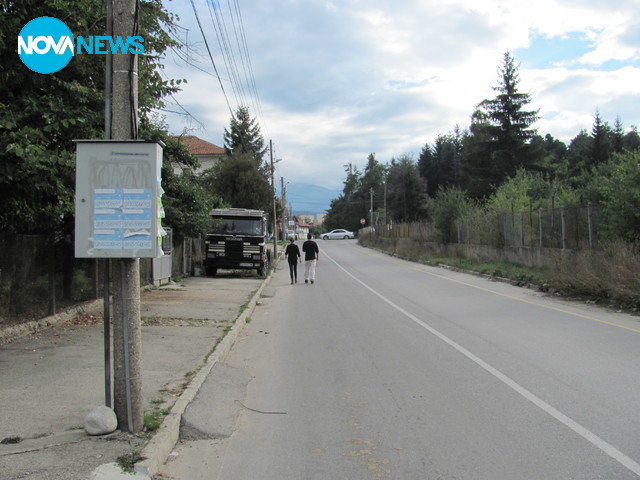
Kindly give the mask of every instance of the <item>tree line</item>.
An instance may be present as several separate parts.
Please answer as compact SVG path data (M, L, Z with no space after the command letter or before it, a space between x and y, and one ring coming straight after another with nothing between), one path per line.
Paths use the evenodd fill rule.
M603 205L609 220L608 237L633 241L640 240L640 138L636 126L626 130L619 116L612 127L596 110L591 131L583 130L567 144L548 134L541 136L535 128L540 112L530 108L531 94L519 92L518 66L512 54L506 51L498 70L498 81L494 87L495 97L478 102L471 116L470 124L465 130L457 126L447 134L438 134L434 142L425 144L417 160L405 153L384 165L371 153L362 172L352 164L345 165L346 176L342 194L332 201L325 220L325 228L359 229L361 217L375 223L429 220L434 221L445 242L451 225L457 218L468 218L481 213L501 213L550 207L554 205L575 206L590 203Z

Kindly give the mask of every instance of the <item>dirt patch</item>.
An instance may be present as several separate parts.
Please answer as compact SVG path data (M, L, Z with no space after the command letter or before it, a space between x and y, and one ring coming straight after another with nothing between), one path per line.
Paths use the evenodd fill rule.
M143 326L170 326L193 327L218 327L223 328L232 324L232 322L224 320L199 319L187 318L175 318L153 317L142 317L141 321Z

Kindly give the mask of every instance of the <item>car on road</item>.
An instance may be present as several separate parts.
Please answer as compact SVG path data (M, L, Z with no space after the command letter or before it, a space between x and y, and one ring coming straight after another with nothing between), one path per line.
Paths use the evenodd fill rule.
M353 232L342 229L335 229L330 232L323 233L319 236L324 240L335 239L352 239L356 237Z

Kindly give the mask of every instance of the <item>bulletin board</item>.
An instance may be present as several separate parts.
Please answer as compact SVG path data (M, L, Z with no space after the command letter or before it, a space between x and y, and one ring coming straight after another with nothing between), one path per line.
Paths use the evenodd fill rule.
M143 141L77 140L76 144L75 253L76 258L153 258L162 256L161 241L165 233L161 223L163 217L161 175L163 144Z

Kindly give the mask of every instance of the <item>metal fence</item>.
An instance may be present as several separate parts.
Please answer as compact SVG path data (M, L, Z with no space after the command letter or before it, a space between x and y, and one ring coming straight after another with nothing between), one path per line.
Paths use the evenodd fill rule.
M491 216L486 215L472 218L458 220L454 226L456 230L454 238L460 243L502 246L536 247L545 248L578 249L593 248L597 245L607 229L607 225L602 208L598 206L587 205L583 206L533 210L500 214Z
M453 243L480 245L530 247L572 249L595 248L606 233L608 226L603 210L600 206L585 205L583 206L533 210L498 214L482 214L469 218L459 219L449 225L450 232L442 232L431 222L421 222L381 225L374 227L375 235L396 238L410 238L423 242L442 242L446 239ZM370 229L362 229L364 234L372 233Z
M75 259L72 240L68 238L55 238L44 235L0 235L0 327L4 325L42 318L60 311L66 307L103 296L106 259ZM185 239L172 247L172 269L174 278L191 274L202 262L202 239ZM152 259L140 259L140 285L147 285L153 283Z

